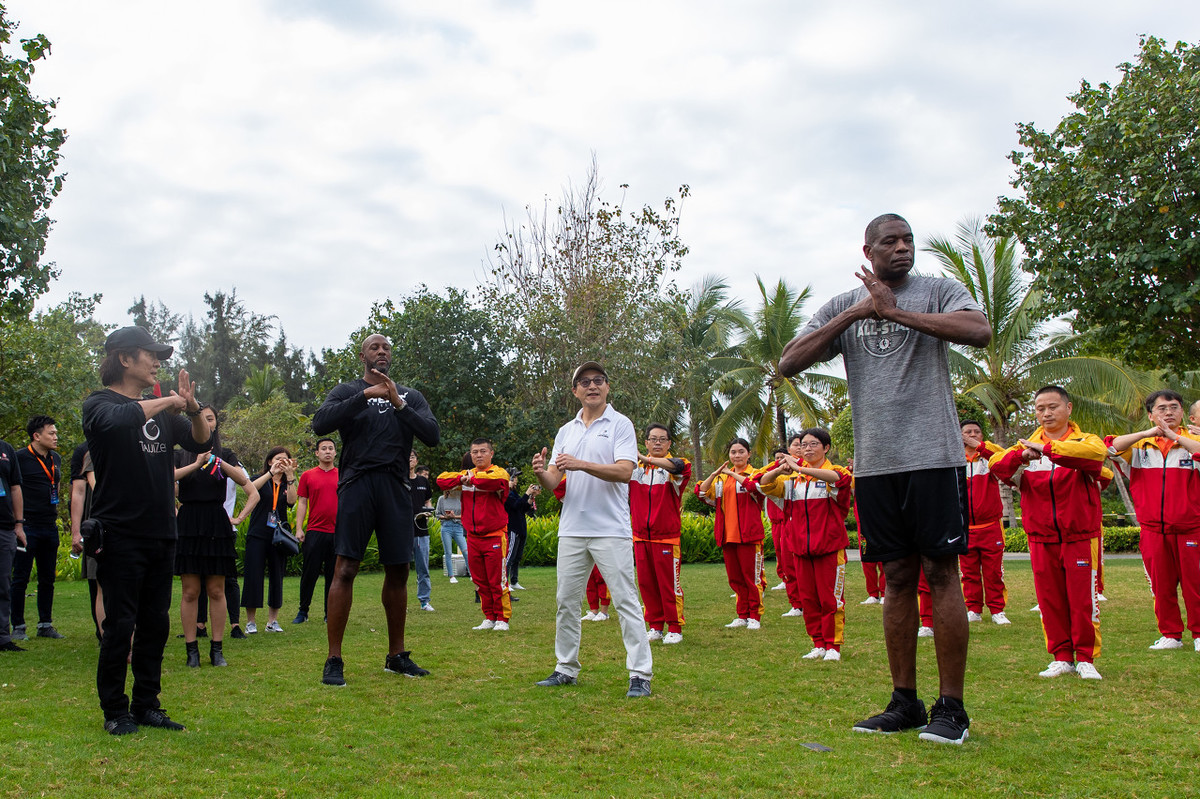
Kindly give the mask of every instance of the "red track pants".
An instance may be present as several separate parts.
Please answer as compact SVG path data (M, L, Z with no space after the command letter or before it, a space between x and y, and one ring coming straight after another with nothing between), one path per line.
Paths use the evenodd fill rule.
M1178 590L1181 586L1188 623L1187 627L1194 638L1200 638L1200 531L1179 535L1167 535L1149 531L1143 526L1140 541L1140 547L1154 600L1154 608L1160 635L1181 640L1184 627L1179 603Z
M470 575L480 596L481 609L485 618L494 621L509 621L511 614L510 592L507 575L508 540L506 535L490 536L479 536L467 533L468 555Z
M639 588L644 608L644 617L649 628L661 631L680 633L684 622L683 605L684 599L680 578L680 544L674 543L634 540L634 554Z
M1029 546L1036 593L1041 613L1047 650L1056 660L1090 662L1099 655L1101 642L1099 612L1096 596L1096 573L1100 557L1100 540L1094 539L1056 544L1046 544L1030 541Z
M602 608L607 609L611 603L611 594L597 564L593 569L589 577L586 589L587 600L590 612L597 612Z
M793 556L793 566L800 595L806 629L815 647L840 651L843 641L845 612L844 595L846 554L844 549L830 554L811 556Z
M759 541L752 543L728 543L721 546L729 584L737 596L737 617L745 619L761 619L763 604L763 591L765 587L765 575L763 567L763 542Z
M968 552L960 557L960 567L964 599L968 611L982 613L986 598L986 607L993 614L1006 610L1007 593L1003 577L1004 533L998 519L994 524L982 529L970 531Z

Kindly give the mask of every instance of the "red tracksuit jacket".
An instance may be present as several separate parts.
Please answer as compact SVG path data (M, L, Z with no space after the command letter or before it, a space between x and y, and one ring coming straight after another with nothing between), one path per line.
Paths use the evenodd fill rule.
M736 493L737 528L740 534L741 543L755 543L764 539L765 532L762 520L762 494L753 486L752 478L761 472L750 465L743 473L751 478L742 483L738 483L731 477L722 477L713 481L707 493L700 493L701 484L696 484L695 491L697 496L715 504L714 537L719 546L726 544L725 517L723 498L726 482L733 483Z
M467 533L479 536L507 531L508 515L503 503L508 493L509 475L505 470L493 464L485 470L474 469L455 472L446 472L439 475L436 482L440 489L448 490L462 485L462 524ZM471 480L465 484L460 483L463 474L471 475Z
M827 459L818 468L837 472L840 478L833 485L806 475L790 475L769 483L757 483L761 491L769 497L771 502L782 501L784 532L795 556L815 556L828 554L846 549L848 545L848 535L845 521L851 507L853 475L843 467L834 465Z
M1130 488L1139 523L1145 531L1171 535L1194 533L1200 529L1200 460L1174 441L1164 456L1156 438L1144 438L1135 443L1130 449L1119 453L1110 447L1115 436L1108 436L1105 440L1111 454L1121 456L1131 467ZM1182 428L1178 433L1193 440L1200 440Z
M665 469L651 466L636 467L629 482L629 495L633 535L635 539L678 543L681 532L681 504L682 494L691 476L691 463L686 459L679 458L684 467L679 474L672 474Z
M983 441L976 449L974 458L969 458L966 469L967 481L969 528L973 530L991 526L1003 516L1003 510L998 480L992 473L989 466L989 459L1002 451L1000 447L990 442Z

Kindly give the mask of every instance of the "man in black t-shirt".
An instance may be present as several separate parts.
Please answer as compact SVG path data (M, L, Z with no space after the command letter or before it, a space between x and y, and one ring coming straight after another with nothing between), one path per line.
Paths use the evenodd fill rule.
M89 526L98 521L104 531L97 576L103 591L105 616L97 670L97 688L107 731L115 736L136 732L139 725L181 730L184 726L170 719L159 705L163 651L168 637L175 543L174 445L195 453L208 451L210 432L195 398L195 388L185 369L179 372L177 389L165 397L141 399L143 392L155 385L161 360L171 356L173 347L156 342L143 327L123 327L107 338L99 377L107 389L92 393L83 404L83 428L95 469L96 483ZM124 693L132 637L133 696ZM178 415L184 411L191 422Z
M397 384L386 375L391 365L391 344L385 336L373 333L364 340L359 354L364 368L363 378L334 387L312 419L312 428L319 437L339 430L343 446L339 463L339 498L335 537L336 567L329 595L327 634L329 648L321 682L328 685L345 686L341 647L353 597L353 584L373 530L376 535L380 560L386 570L382 598L388 627L389 647L384 670L417 678L429 673L410 660L411 651L404 649L408 574L413 552L413 514L406 479L414 436L428 446L437 446L441 431L425 398L417 391Z
M70 493L69 502L70 528L72 540L71 552L78 557L83 551L81 523L91 517L91 504L95 480L94 467L85 441L74 449L70 462ZM94 558L84 555L80 575L87 580L89 589L91 612L95 627L95 635L98 641L102 636L102 627L104 615L102 595L97 578L97 564Z
M37 606L38 612L37 637L59 639L65 637L53 627L52 614L59 542L58 516L61 482L61 458L58 453L58 434L54 419L45 415L35 415L29 419L26 429L31 443L16 453L22 471L25 520L26 551L17 553L13 562L12 585L12 619L14 640L26 639L25 599L33 565L37 564Z
M10 628L11 574L14 556L17 546L26 546L26 537L23 527L22 475L15 451L7 442L0 440L0 652L17 652L25 650L11 639Z

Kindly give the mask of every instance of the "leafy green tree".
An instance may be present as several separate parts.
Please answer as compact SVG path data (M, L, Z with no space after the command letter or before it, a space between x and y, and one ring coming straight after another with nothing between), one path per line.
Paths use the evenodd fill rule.
M19 41L24 57L12 57L11 52L12 37L18 24L5 18L5 8L0 4L0 316L5 322L27 316L35 299L48 289L50 281L58 275L53 265L40 263L51 221L46 212L53 199L61 190L65 176L58 171L59 151L66 138L65 131L52 126L52 113L56 105L55 100L39 100L32 95L30 85L36 62L50 54L50 42L41 34Z
M183 319L181 315L172 313L162 301L148 302L142 294L126 312L131 316L133 325L144 327L156 341L173 345L178 343Z
M724 442L743 431L748 431L753 455L759 458L767 457L776 443L785 441L789 430L789 418L803 428L826 422L826 414L814 392L815 387L828 387L844 382L843 378L811 372L789 378L782 375L779 366L784 346L797 335L806 321L802 308L809 298L811 286L797 292L781 278L769 293L761 278L756 278L762 299L762 305L744 321L735 355L715 357L711 362L721 373L713 388L729 399L713 430L714 446L723 447Z
M294 457L301 457L312 449L315 439L309 425L309 420L298 403L290 402L282 392L275 392L261 403L232 408L221 412L221 444L233 450L252 475L261 473L266 453L274 446L286 446Z
M231 400L231 406L253 405L265 403L272 397L278 395L286 396L283 382L277 370L270 364L265 364L260 368L251 368L243 384L244 394Z
M199 322L190 316L184 326L176 353L178 359L198 384L200 397L222 409L241 392L251 368L268 362L268 344L276 317L250 312L238 298L236 288L227 294L221 289L203 296L208 308L205 319Z
M1027 123L1018 126L1021 149L1009 155L1017 171L1012 183L1022 196L1000 199L999 212L991 218L993 232L1017 236L1028 256L1024 267L1034 274L1049 306L1056 313L1076 312L1075 329L1099 328L1098 346L1128 362L1178 373L1200 367L1200 351L1196 337L1200 327L1200 165L1200 47L1179 43L1170 49L1161 38L1143 38L1137 62L1120 65L1123 76L1118 85L1081 83L1080 90L1069 98L1077 109L1047 133Z

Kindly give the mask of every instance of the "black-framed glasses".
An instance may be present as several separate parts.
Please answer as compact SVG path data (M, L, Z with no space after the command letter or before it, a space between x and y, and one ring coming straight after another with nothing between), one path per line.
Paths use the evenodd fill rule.
M593 385L598 387L607 382L607 378L601 374L590 378L579 378L576 385L585 387L585 388Z
M645 440L650 443L665 443L671 441L670 437L661 436L656 437L649 437Z

